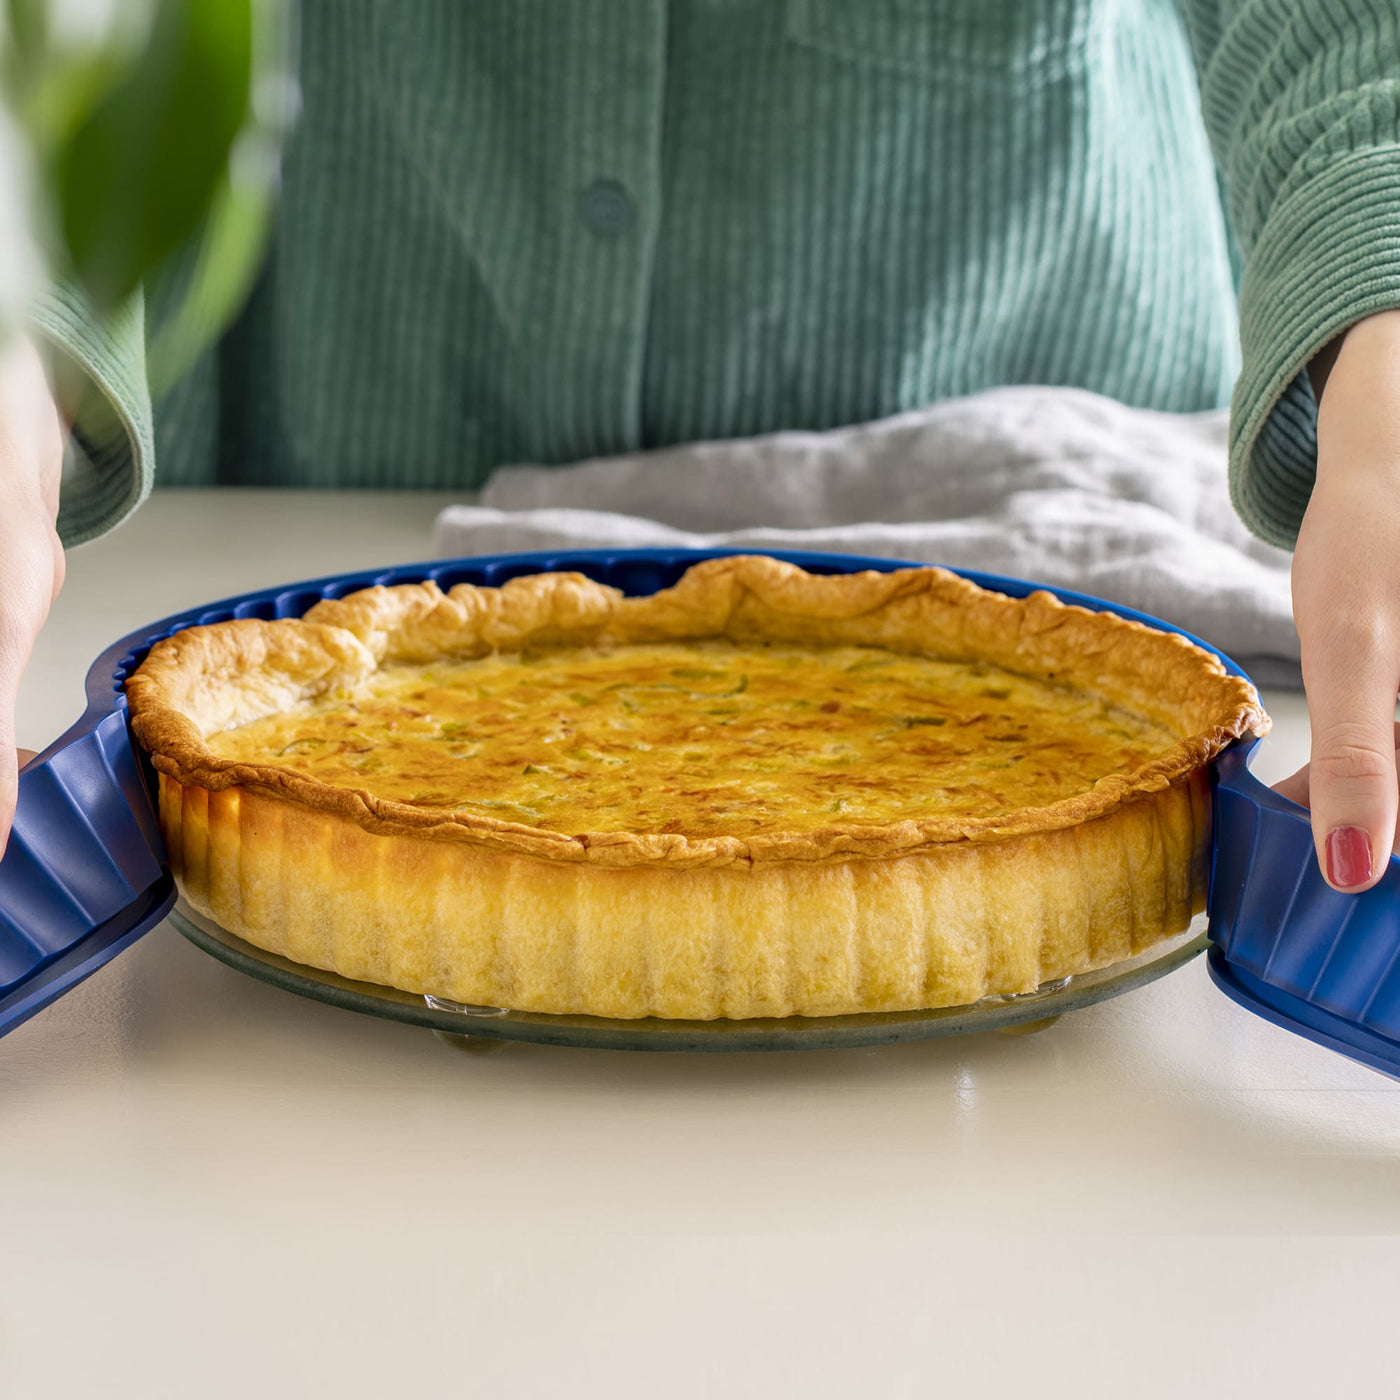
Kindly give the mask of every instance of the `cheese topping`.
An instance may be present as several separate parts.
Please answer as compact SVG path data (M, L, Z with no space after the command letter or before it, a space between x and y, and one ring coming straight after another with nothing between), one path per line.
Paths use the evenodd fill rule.
M942 662L874 648L691 643L577 648L383 667L362 685L208 738L218 758L273 764L327 784L425 808L454 809L569 835L590 832L677 832L702 837L953 816L990 817L1079 795L1104 776L1130 773L1171 746L1176 736L1148 720L1090 695L979 664Z

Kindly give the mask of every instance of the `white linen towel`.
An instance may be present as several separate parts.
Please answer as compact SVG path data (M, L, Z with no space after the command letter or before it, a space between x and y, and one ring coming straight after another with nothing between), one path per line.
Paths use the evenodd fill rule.
M752 439L694 444L558 467L510 466L495 472L475 505L450 506L437 517L436 553L452 556L565 547L735 547L867 554L974 569L1071 588L1154 615L1191 631L1235 658L1259 683L1300 686L1299 646L1291 615L1288 554L1252 537L1230 507L1226 481L1226 413L1178 415L1134 409L1082 390L1014 386L863 425L820 433L786 431Z

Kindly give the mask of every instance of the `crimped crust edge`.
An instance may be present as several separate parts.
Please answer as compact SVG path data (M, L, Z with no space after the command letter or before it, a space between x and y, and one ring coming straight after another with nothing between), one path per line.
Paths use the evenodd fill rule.
M698 562L671 588L639 599L572 573L526 575L495 589L461 585L444 594L434 583L373 588L315 605L302 620L243 619L188 629L158 643L126 685L133 731L159 770L183 784L215 791L238 787L348 818L370 833L467 842L553 862L684 868L791 861L819 863L912 855L954 842L1003 841L1089 822L1168 787L1247 733L1266 733L1269 723L1253 687L1178 634L1063 603L1047 592L1013 600L936 567L820 577L766 556L734 556ZM1090 690L1193 731L1130 775L1103 778L1088 791L1044 807L1027 807L996 818L935 817L876 826L834 823L817 831L698 837L675 833L554 833L473 813L428 811L358 790L334 787L277 766L218 759L203 736L371 672L381 661L418 660L534 645L605 644L715 637L834 645L854 643L976 660Z

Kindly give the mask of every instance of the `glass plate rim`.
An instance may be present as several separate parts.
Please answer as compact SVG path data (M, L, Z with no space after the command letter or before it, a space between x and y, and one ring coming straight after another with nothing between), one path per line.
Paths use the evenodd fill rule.
M1209 943L1205 914L1197 914L1188 928L1134 957L1027 994L989 998L961 1007L823 1017L757 1018L749 1020L671 1021L654 1018L631 1020L482 1008L479 1013L434 1008L421 995L377 984L359 982L258 949L191 908L182 897L169 915L170 923L192 945L243 974L301 996L350 1011L429 1029L444 1035L594 1049L688 1052L756 1052L859 1048L1028 1026L1127 993L1173 972L1204 952Z

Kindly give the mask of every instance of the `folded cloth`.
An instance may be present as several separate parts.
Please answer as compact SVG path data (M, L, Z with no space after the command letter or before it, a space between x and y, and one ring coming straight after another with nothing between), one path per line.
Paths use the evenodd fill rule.
M738 547L879 555L1008 575L1074 589L1148 613L1187 629L1233 657L1261 683L1300 686L1299 647L1290 608L1289 555L1250 536L1230 505L1226 484L1226 412L1175 415L1131 408L1082 390L1016 386L998 389L865 425L818 433L781 432L752 439L694 444L558 467L510 466L493 474L475 505L450 506L438 516L434 545L441 556L573 547Z

